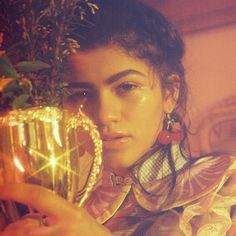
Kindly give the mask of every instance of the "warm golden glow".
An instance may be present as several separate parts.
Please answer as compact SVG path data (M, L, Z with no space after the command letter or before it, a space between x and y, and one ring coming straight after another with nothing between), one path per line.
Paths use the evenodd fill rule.
M43 171L44 169L49 168L53 168L57 167L67 171L76 175L78 175L78 173L77 173L70 168L69 168L65 165L62 164L58 161L64 157L68 156L70 153L70 151L68 151L60 155L56 158L55 156L51 157L48 157L48 156L41 153L36 150L30 149L29 152L32 155L38 158L40 158L47 161L47 163L39 168L40 169L34 170L36 171L32 173L29 175L34 176L38 174L38 173Z
M96 183L98 174L100 173L102 160L102 142L96 127L91 120L80 111L78 114L71 114L54 107L38 107L24 110L15 110L9 113L5 116L0 117L0 138L3 137L6 142L5 145L0 145L0 152L2 148L13 161L18 171L25 173L24 177L26 182L41 184L43 186L51 189L70 201L81 206ZM79 152L79 148L82 144L78 140L79 131L81 128L87 132L91 138L94 148L94 161L92 165L91 171L87 185L84 190L85 193L78 203L74 196L78 190L78 180L80 177Z
M13 160L16 167L20 172L24 173L25 171L24 167L23 166L17 157L14 157Z
M62 146L62 144L59 132L59 128L58 121L54 121L52 122L53 128L52 126L53 130L53 135L57 143L61 148Z
M51 158L50 156L49 162L52 168L55 168L57 164L57 159L56 158L52 156Z

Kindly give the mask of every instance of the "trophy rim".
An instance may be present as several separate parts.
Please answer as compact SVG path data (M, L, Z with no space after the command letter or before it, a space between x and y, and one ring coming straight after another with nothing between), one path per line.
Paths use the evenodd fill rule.
M7 126L13 126L21 124L25 122L29 122L37 120L47 122L49 123L54 121L58 121L62 120L64 114L68 113L68 111L64 109L61 109L57 107L43 106L37 106L39 107L34 107L23 109L18 109L10 111L2 116L0 116L0 125Z

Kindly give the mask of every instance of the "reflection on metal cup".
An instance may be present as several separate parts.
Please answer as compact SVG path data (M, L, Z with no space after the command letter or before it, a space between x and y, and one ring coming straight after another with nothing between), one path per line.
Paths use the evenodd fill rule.
M38 107L24 110L15 110L10 112L6 115L0 117L0 174L3 173L0 177L5 184L20 182L25 182L39 185L50 189L54 191L62 197L71 202L81 206L88 196L94 185L101 168L102 150L102 142L96 127L90 119L81 112L75 115L68 112L54 107ZM78 190L77 188L80 175L79 157L81 152L80 149L82 144L79 138L80 134L79 130L83 130L83 132L87 132L94 149L94 157L90 173L83 194L79 200L75 197ZM1 203L1 208L8 217L10 221L14 221L19 217L14 203L8 201Z

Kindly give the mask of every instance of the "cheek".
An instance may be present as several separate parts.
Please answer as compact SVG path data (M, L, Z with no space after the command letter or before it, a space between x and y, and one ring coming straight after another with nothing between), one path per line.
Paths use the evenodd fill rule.
M141 94L141 96L140 96L135 99L129 101L129 106L126 106L126 111L133 120L140 120L141 124L142 122L150 121L148 123L152 124L153 122L155 123L162 117L163 111L163 101L162 97L160 93L148 92L150 93ZM127 105L127 100L126 103Z
M158 134L162 127L162 123L164 115L163 107L163 103L161 95L158 96L155 94L151 96L150 95L145 97L145 96L137 103L133 106L128 108L130 122L135 130L142 140L148 140L151 142L153 142L149 140L156 140Z
M94 100L90 101L88 101L84 102L82 110L84 114L90 118L95 124L97 124L99 117L98 119L99 113L99 104L97 99Z
M79 108L79 104L78 104L74 102L70 102L66 100L64 100L63 104L63 108L69 111L74 113L78 112Z
M90 113L87 111L87 107L85 102L79 101L73 100L75 101L68 101L65 99L63 103L63 108L73 113L78 113L81 108L82 112L86 114L87 115Z

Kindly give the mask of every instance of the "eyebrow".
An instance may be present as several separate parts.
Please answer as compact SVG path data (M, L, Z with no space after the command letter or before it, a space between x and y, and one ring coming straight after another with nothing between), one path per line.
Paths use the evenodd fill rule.
M131 75L139 75L144 77L145 75L145 74L139 71L131 69L127 69L129 70L125 70L112 75L105 80L105 84L109 85L117 81L126 76ZM93 88L93 85L91 83L87 82L69 82L69 87L72 88L82 88L86 89Z
M105 82L105 83L109 85L110 84L111 84L124 77L130 75L139 75L144 76L146 75L141 72L136 70L130 69L129 70L125 70L117 73L109 77Z

